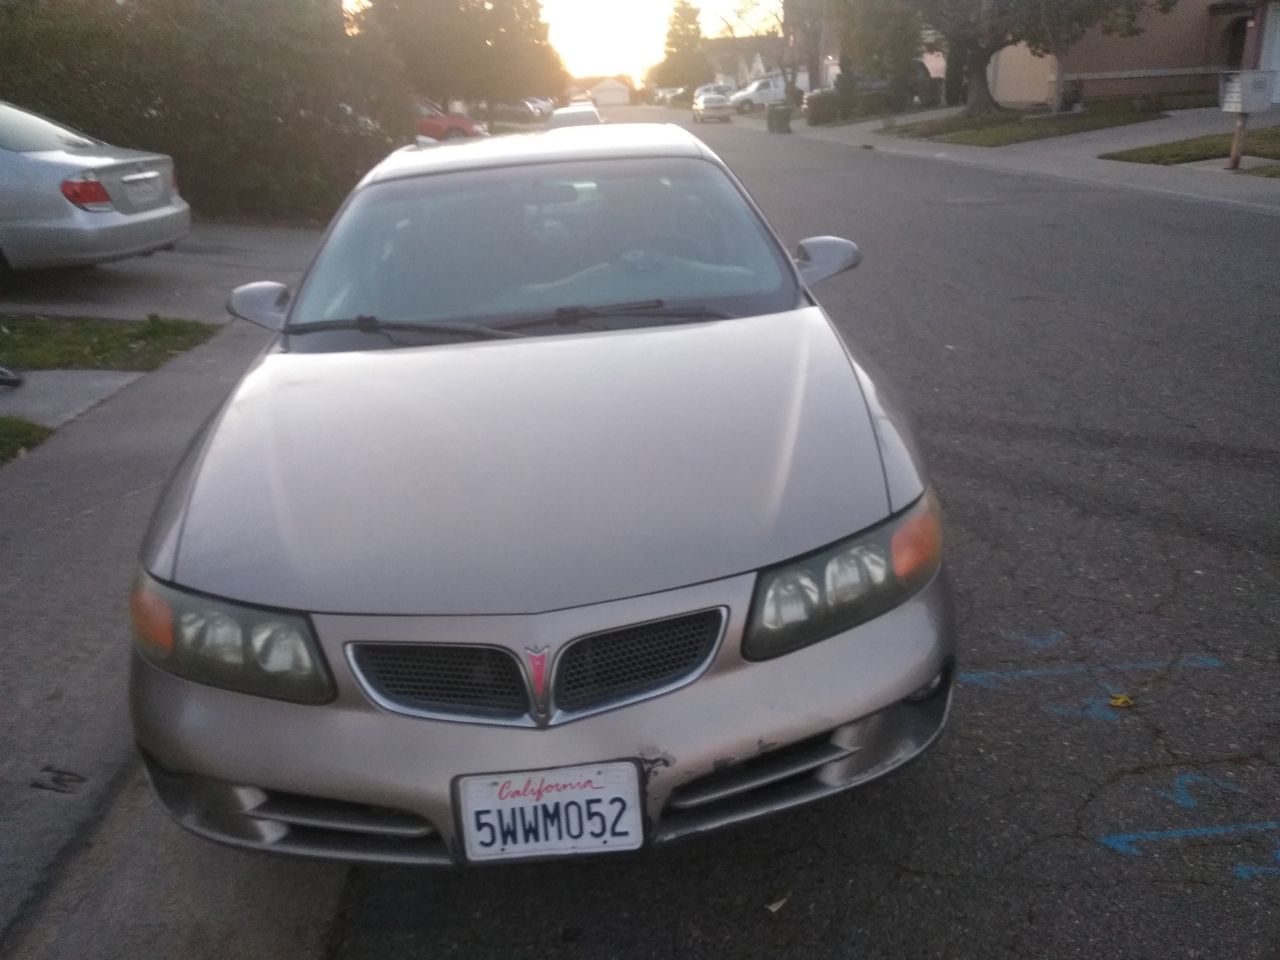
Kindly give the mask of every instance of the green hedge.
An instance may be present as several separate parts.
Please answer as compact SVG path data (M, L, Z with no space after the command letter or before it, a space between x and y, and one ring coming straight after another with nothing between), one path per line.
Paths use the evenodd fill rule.
M182 193L199 215L326 219L364 171L411 136L410 100L393 49L372 32L348 37L338 4L330 0L149 0L13 0L0 6L0 98L59 120L115 145L162 152L174 156Z

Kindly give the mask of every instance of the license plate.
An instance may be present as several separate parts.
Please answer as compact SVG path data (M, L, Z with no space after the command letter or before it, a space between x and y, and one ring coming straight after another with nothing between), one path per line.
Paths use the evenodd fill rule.
M161 178L157 177L153 179L125 184L130 203L137 206L145 205L153 202L161 196L162 186Z
M459 798L466 858L476 861L636 849L644 844L638 769L632 762L615 762L531 771L460 777Z

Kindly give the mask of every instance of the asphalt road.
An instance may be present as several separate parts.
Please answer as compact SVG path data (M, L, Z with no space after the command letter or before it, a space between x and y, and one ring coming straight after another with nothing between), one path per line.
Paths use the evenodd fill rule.
M1205 203L771 136L738 123L699 131L736 169L789 244L814 234L848 235L863 245L863 266L819 289L829 310L894 382L915 418L947 516L948 559L958 600L963 660L951 730L925 759L877 786L736 831L619 859L447 872L336 866L250 856L198 843L164 822L130 765L123 768L52 869L24 880L30 895L0 949L14 958L86 957L567 958L1210 958L1273 960L1280 954L1280 659L1274 629L1280 618L1280 394L1276 218ZM154 470L176 455L177 436L254 346L233 328L198 352L130 388L0 475L0 599L17 614L4 633L38 637L22 654L31 719L0 779L0 805L21 788L72 808L77 798L26 787L39 774L37 743L86 736L108 782L128 748L121 713L124 629L95 621L127 578L153 479L127 499L126 455ZM94 485L83 459L110 426L126 431L108 471L115 500L57 503L16 547L7 524L40 509L40 484ZM197 394L184 407L164 408L184 388ZM147 407L165 430L149 434Z
M295 283L307 264L318 240L319 230L281 227L268 228L221 223L197 222L189 235L172 250L85 269L22 273L0 278L0 313L42 313L142 320L150 314L218 322L227 320L225 305L229 291L236 285L261 279Z

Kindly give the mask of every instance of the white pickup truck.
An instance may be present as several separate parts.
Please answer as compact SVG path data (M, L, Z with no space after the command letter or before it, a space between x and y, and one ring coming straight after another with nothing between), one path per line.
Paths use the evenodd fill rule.
M759 107L775 104L784 104L786 100L786 81L781 75L775 75L754 80L745 87L731 95L730 102L734 109L741 113L749 113ZM806 78L803 73L797 79L797 87L803 92L807 87Z

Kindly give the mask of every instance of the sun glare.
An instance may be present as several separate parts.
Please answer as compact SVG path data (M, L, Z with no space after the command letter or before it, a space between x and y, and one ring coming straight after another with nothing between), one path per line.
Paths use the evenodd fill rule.
M671 0L542 0L543 19L549 25L551 41L561 55L570 74L577 77L627 75L640 82L648 68L662 59L667 25L672 5ZM735 21L735 10L742 6L741 0L707 0L700 4L703 33L707 37L719 36L725 28L725 18ZM356 12L375 0L342 0L346 10Z

